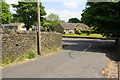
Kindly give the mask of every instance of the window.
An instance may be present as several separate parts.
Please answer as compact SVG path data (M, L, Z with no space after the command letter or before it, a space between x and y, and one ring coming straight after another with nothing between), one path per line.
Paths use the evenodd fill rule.
M12 30L14 28L12 26L8 26L8 29Z
M69 31L69 29L66 29L66 31Z

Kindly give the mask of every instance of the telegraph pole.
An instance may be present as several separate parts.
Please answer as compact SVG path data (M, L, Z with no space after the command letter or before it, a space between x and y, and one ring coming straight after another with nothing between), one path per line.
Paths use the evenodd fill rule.
M37 31L38 37L38 42L37 40L38 44L38 55L41 55L41 34L40 21L40 0L38 0L38 33Z

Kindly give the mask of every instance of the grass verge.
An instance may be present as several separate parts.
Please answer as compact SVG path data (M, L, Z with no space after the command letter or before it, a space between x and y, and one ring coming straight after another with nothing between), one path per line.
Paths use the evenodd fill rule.
M97 34L89 34L91 35L83 34L80 35L76 34L64 34L61 36L65 36L76 37L87 37L100 38L107 38L102 36L103 35Z
M2 65L2 67L7 66L13 63L18 63L23 61L32 59L36 58L36 53L33 51L29 51L28 54L15 56L5 58L0 65Z

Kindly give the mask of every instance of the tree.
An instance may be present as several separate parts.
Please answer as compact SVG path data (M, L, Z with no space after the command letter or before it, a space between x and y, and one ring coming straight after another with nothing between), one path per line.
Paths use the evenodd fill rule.
M10 5L5 2L2 1L2 24L6 24L10 23L12 18L12 14L9 9L10 7ZM1 6L0 5L0 7L1 7Z
M71 20L70 18L68 22L73 23L80 23L80 20L77 18L71 18Z
M37 20L38 14L37 2L18 2L18 4L12 4L12 7L15 8L16 8L16 14L13 15L14 22L19 22L17 21L22 22L26 23L25 24L25 28L26 27L28 31L31 26L32 28L32 25L36 25L38 22L38 18ZM44 17L42 17L46 15L45 9L44 11L45 7L41 5L43 4L41 2L40 4L40 10L41 14L40 12L41 17L40 15L41 21L42 24L44 20Z
M116 38L120 37L120 25L119 27L120 23L120 2L109 2L105 3L101 2L88 2L85 10L83 12L82 17L81 21L82 19L82 22L90 26L94 26L97 32L102 34L110 38Z
M53 14L48 15L46 18L46 20L44 24L43 23L44 29L45 27L48 31L52 30L50 31L54 31L54 27L55 27L60 23L62 22L59 17L58 15L51 13Z
M52 22L53 21L59 21L60 19L58 15L56 14L51 13L51 14L46 17L47 20Z
M75 33L81 35L82 33L80 29L76 29Z

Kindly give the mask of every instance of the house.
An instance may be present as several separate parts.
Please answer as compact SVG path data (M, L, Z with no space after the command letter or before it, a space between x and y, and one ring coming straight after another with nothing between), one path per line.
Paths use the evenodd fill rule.
M38 26L32 26L32 30L30 31L37 31ZM46 31L41 25L40 28L42 32Z
M86 25L82 23L71 23L64 22L60 23L57 27L54 28L55 31L60 33L65 34L75 33L76 29L85 30L89 30L90 28Z
M4 24L2 24L2 28L6 30L26 30L25 26L24 28L25 24L24 23L18 22L16 23Z

